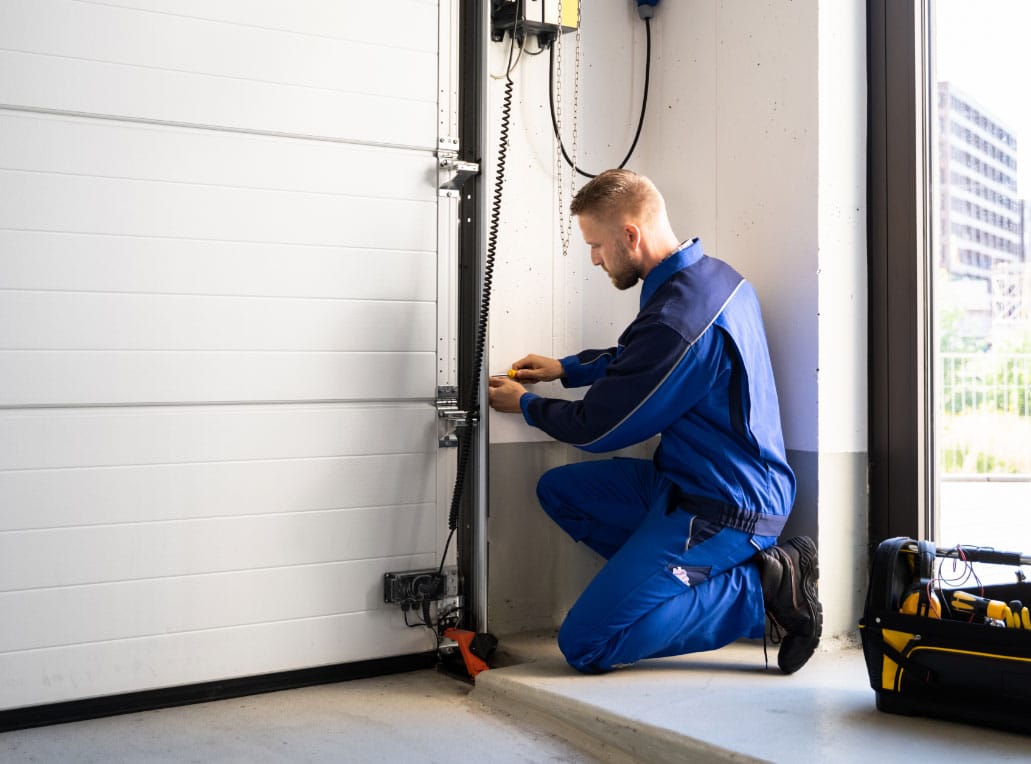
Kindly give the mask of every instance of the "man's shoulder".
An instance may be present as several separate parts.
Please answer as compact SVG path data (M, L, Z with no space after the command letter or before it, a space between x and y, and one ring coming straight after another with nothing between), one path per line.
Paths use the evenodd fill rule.
M644 307L637 318L647 323L656 322L667 325L693 343L716 319L736 292L747 282L734 268L724 261L708 256L704 256L692 264L675 272Z
M703 284L711 288L712 284L729 283L736 284L745 279L735 268L725 261L713 256L704 254L698 260L676 272L673 277Z

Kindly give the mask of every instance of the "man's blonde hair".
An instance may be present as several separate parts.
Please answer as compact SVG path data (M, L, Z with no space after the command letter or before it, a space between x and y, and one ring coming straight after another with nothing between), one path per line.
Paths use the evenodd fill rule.
M661 195L655 186L647 177L626 169L613 169L602 172L582 187L573 198L570 208L571 214L576 215L586 214L599 218L651 218L664 208L664 203Z

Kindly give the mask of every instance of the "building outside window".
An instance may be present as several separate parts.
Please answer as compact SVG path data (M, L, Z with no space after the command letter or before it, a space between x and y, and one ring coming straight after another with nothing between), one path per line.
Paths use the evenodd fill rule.
M931 288L930 341L932 370L930 399L934 517L932 524L939 544L966 543L1031 550L1031 524L1026 515L1031 502L1031 320L1031 273L1028 262L1028 164L1031 160L1031 103L1016 74L1031 64L1024 41L1031 30L1031 14L1025 4L996 0L975 4L952 0L929 1L928 70L925 74L931 170L929 178Z

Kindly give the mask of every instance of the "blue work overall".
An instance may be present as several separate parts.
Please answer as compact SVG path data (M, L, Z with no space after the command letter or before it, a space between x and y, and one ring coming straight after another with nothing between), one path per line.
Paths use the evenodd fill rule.
M580 402L524 394L519 401L525 420L557 439L591 452L613 451L661 435L653 460L615 459L572 464L549 471L540 480L537 493L544 509L572 538L583 542L609 560L571 609L560 630L559 644L570 664L583 672L601 672L642 659L715 649L737 638L762 636L764 611L755 553L775 543L794 501L795 477L787 463L780 426L779 407L758 301L752 287L726 263L705 255L695 239L655 266L643 282L640 311L614 348L587 351L561 359L565 386L591 386Z

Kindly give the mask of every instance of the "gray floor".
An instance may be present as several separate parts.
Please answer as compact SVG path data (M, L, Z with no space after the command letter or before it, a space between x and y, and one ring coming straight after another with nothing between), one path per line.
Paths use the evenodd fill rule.
M415 672L176 708L10 732L0 734L0 763L13 764L24 762L93 764L103 762L200 762L209 763L314 762L408 762L450 764L474 762L596 762L560 738L531 728L502 711L488 710L469 695L471 687L432 670Z
M764 666L761 644L737 643L714 653L653 661L598 677L583 677L567 667L555 647L553 633L503 637L499 659L510 664L481 674L475 689L431 670L172 709L0 734L0 762L449 762L739 762L854 762L858 764L931 761L998 762L1031 760L1031 737L928 719L895 716L876 711L860 649L846 645L826 644L800 673L788 677Z
M802 671L787 677L776 669L776 647L770 647L771 669L765 667L762 643L739 642L710 653L648 661L603 676L583 677L567 667L547 635L522 635L505 641L522 663L483 675L474 694L489 702L493 695L510 710L518 702L543 715L558 714L591 737L629 751L632 760L648 762L721 762L765 761L789 764L810 763L856 764L941 761L984 762L1031 761L1031 737L932 719L887 714L877 711L861 649L848 643L826 640Z

